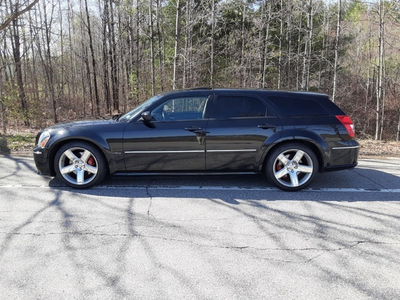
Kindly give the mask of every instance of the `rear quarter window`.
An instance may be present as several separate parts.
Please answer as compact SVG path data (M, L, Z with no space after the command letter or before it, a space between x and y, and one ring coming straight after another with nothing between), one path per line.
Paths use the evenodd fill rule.
M270 101L286 116L328 116L329 114L327 110L319 103L315 100L302 98L292 97L285 97L273 96L269 97Z
M252 97L242 96L227 96L221 95L217 97L212 110L211 117L212 118L224 119L229 118L241 118L262 117L266 115L267 109L265 105L257 99Z

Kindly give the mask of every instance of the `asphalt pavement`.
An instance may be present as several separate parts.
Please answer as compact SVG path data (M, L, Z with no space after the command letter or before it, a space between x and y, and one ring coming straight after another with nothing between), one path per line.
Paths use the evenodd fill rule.
M0 156L0 299L400 299L400 158L362 159L356 169L318 175L311 187L303 191L291 193L278 190L259 175L197 176L113 176L100 186L87 190L72 190L53 177L38 176L31 157Z

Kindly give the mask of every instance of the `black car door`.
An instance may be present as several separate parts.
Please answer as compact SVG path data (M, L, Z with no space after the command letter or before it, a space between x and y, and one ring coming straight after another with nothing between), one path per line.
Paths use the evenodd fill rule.
M144 122L141 120L131 123L126 129L124 135L124 150L125 162L127 171L205 171L205 129L208 121L205 116L210 95L201 96L175 97L167 99L150 111L150 113L154 120L149 122Z
M222 94L214 97L210 118L207 127L206 159L206 167L207 171L251 171L255 170L259 167L262 156L262 147L264 143L271 135L280 134L281 130L281 121L273 111L260 99L256 96L229 94Z

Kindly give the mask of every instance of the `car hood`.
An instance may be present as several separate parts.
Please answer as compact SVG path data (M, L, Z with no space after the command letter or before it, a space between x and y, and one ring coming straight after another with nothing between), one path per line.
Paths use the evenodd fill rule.
M91 127L105 125L113 124L118 123L117 121L110 119L112 120L91 120L75 121L71 122L59 123L47 128L46 129L50 131L64 129L71 129L81 127Z

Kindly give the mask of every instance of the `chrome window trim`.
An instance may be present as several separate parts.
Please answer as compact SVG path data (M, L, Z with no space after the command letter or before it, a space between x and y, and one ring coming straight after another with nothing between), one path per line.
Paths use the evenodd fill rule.
M257 149L237 149L235 150L208 150L206 151L212 153L227 152L257 152Z
M178 150L174 151L125 151L125 154L158 154L179 153L203 153L206 151L204 150Z
M239 149L233 150L226 149L228 150L178 150L174 151L170 150L166 151L125 151L125 154L163 154L188 153L202 153L207 152L211 153L238 152L257 152L257 149Z

